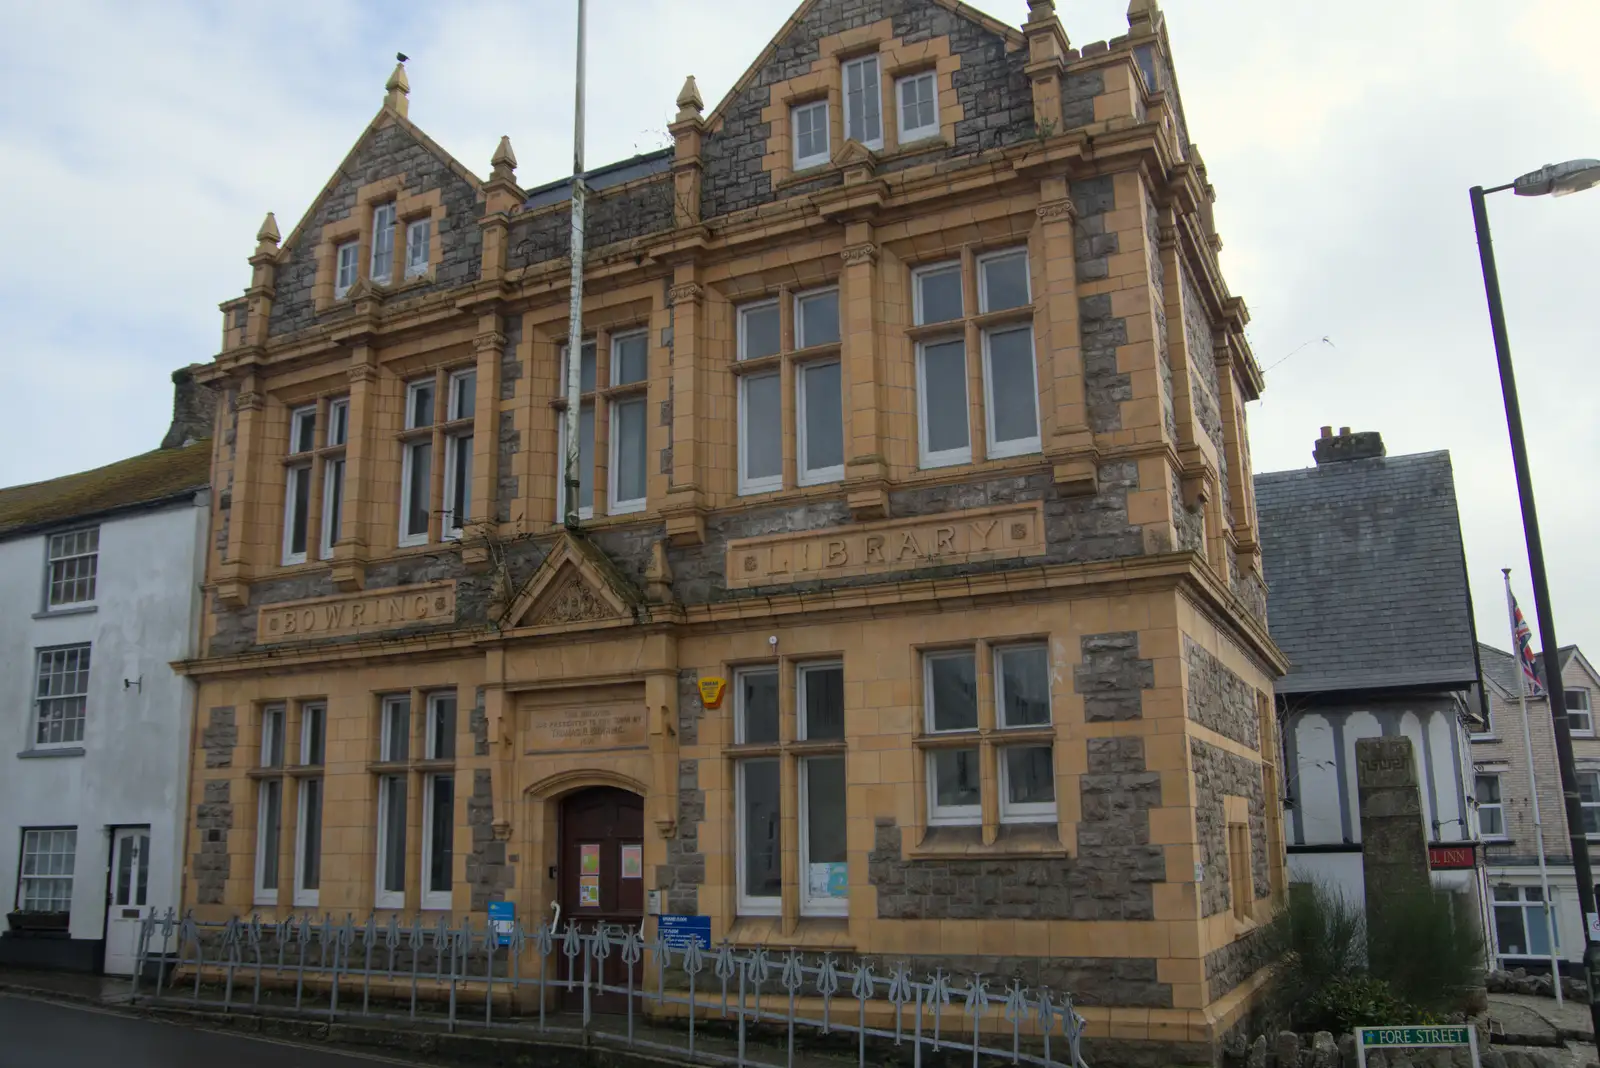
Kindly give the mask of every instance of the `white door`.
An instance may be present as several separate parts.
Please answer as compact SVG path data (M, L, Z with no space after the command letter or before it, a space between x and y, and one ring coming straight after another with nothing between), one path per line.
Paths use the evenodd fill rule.
M104 969L107 974L131 975L134 969L141 921L147 911L150 835L148 828L125 828L114 831L111 865L111 884L108 908Z

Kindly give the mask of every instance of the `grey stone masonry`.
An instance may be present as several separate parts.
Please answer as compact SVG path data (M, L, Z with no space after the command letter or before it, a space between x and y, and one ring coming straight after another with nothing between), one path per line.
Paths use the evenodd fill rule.
M1129 631L1087 635L1080 639L1081 663L1074 669L1073 690L1084 697L1084 714L1086 722L1104 722L1142 718L1142 691L1154 687L1153 661L1138 657L1138 633Z
M1025 71L1026 49L1007 52L1005 37L930 0L819 0L778 42L750 83L729 104L722 115L722 126L705 139L701 211L706 219L757 207L774 199L770 176L761 168L771 124L762 120L762 112L771 102L771 85L806 74L819 57L819 40L889 17L893 35L908 44L946 36L961 66L952 75L953 88L966 117L955 125L955 142L946 154L962 156L1023 141L1034 135L1031 92ZM840 145L839 124L835 117L833 147ZM787 196L805 191L803 186L783 191Z
M1356 772L1360 822L1365 903L1369 914L1376 916L1386 904L1409 892L1425 891L1431 886L1427 838L1416 762L1411 739L1399 735L1357 739L1355 746Z
M358 208L358 189L386 178L402 175L407 196L439 190L446 216L437 220L432 240L439 242L440 260L430 282L404 288L407 297L456 288L478 279L481 263L481 231L477 223L480 209L478 190L442 158L400 125L390 125L368 132L344 164L334 186L317 201L303 221L295 245L286 249L288 260L277 268L275 295L269 320L269 334L275 336L313 326L318 319L312 294L316 283L316 248L324 225L348 218ZM321 318L332 319L344 313L344 307L329 309ZM397 222L397 241L404 238Z
M228 837L233 825L233 810L230 780L207 780L203 787L203 799L196 807L196 826L199 842L199 852L192 857L192 870L196 885L198 904L222 904L230 869Z
M467 801L467 814L472 836L472 851L466 859L466 878L470 888L472 911L484 911L489 901L504 900L505 894L514 884L514 873L507 855L507 843L496 839L494 832L494 808L491 769L476 769L473 773L473 790Z
M1064 129L1070 129L1091 124L1094 120L1094 98L1104 93L1104 76L1100 70L1069 71L1062 86L1061 99Z
M1261 926L1230 943L1207 954L1204 961L1205 976L1209 986L1209 998L1213 1001L1229 992L1276 958L1276 948L1271 927Z
M1266 624L1267 618L1268 591L1258 570L1245 573L1241 571L1237 551L1229 545L1228 552L1230 571L1230 585L1234 596L1238 598L1248 613L1260 623Z
M585 203L585 249L587 254L616 243L671 229L675 221L673 183L667 178L617 190L590 194ZM507 270L519 269L567 256L570 248L570 201L563 201L559 206L544 209L524 219L515 219L510 227Z
M1187 716L1192 720L1230 739L1253 748L1259 748L1260 732L1258 692L1207 650L1186 636L1184 640L1185 659L1188 669Z
M869 857L869 880L876 889L879 919L1017 919L1132 920L1153 918L1151 884L1165 880L1164 850L1149 843L1148 810L1160 804L1160 774L1146 771L1142 738L1088 740L1088 773L1081 778L1081 815L1076 858L1019 856L905 859L902 848L902 832L892 817L876 818L874 848ZM939 828L937 834L962 845L964 828Z
M206 724L201 733L201 747L206 752L206 768L228 767L232 765L232 755L238 739L235 708L231 706L209 708Z
M473 737L474 755L479 757L488 756L490 752L486 711L484 701L484 687L476 687L474 706L469 710L468 717L469 729Z
M1242 796L1247 799L1252 866L1253 893L1258 900L1270 892L1262 769L1260 764L1195 738L1190 738L1190 748L1195 794L1195 812L1204 877L1200 890L1203 917L1230 909L1232 905L1228 848L1228 831L1224 800L1225 796Z
M1129 343L1125 318L1113 316L1110 294L1098 294L1079 298L1080 334L1085 373L1085 396L1090 428L1098 433L1121 429L1120 403L1133 399L1131 375L1118 371L1116 353L1118 347ZM1107 231L1105 216L1116 208L1113 177L1103 176L1070 183L1070 196L1079 213L1075 225L1076 269L1079 282L1109 278L1109 258L1120 251L1117 233Z

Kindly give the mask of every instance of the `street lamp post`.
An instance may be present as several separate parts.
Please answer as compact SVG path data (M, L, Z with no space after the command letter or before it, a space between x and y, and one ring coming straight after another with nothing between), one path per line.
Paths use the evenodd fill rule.
M1579 159L1540 168L1509 183L1487 189L1475 185L1470 193L1518 489L1558 759L1585 940L1584 967L1597 1046L1600 1042L1600 946L1591 935L1587 918L1596 912L1595 887L1578 786L1568 717L1560 671L1560 659L1521 416L1485 201L1486 194L1510 189L1521 196L1566 195L1600 184L1600 159Z

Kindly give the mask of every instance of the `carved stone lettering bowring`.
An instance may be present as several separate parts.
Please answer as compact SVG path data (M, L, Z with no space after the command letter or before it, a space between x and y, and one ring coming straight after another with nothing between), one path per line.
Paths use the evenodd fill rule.
M424 624L441 624L455 621L456 583L450 581L398 588L371 590L352 595L264 605L258 611L257 640L261 645L322 638L351 636Z
M1042 506L1038 501L1013 505L729 541L726 560L727 585L732 588L789 583L819 578L836 578L1041 554L1045 551Z

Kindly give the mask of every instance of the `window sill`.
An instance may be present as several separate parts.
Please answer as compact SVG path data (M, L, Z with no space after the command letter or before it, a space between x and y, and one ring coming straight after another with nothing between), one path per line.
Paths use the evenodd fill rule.
M86 748L82 746L61 746L63 747L49 748L25 749L17 753L18 759L44 759L82 757L86 755Z
M854 951L856 947L850 935L848 918L802 918L791 933L783 933L784 920L780 917L743 916L736 919L727 936L728 941L736 946L759 945L771 948L785 948Z
M34 613L31 617L35 620L91 614L98 611L98 606L91 604L50 609Z
M1499 743L1502 739L1496 735L1490 734L1475 734L1469 736L1469 743Z
M918 845L907 853L907 860L977 858L996 859L1067 858L1071 855L1058 838L1057 823L1008 824L1001 826L995 843L982 842L982 827L975 825L929 827Z

